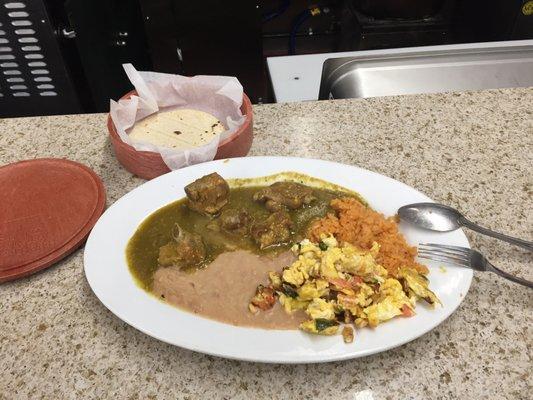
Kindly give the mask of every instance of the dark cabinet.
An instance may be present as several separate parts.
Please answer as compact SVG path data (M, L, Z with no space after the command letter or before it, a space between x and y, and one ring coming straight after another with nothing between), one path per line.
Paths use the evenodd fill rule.
M157 0L140 0L152 59L156 71L191 75L210 74L236 76L253 103L260 101L266 91L266 80L263 73L263 60L260 15L255 1L237 0L225 2L211 0L197 1Z

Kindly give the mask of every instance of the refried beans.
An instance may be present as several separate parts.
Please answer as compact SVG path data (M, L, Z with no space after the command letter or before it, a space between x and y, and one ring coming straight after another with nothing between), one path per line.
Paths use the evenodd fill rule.
M261 256L244 250L238 250L221 254L210 264L204 268L193 272L186 272L176 267L168 267L160 268L154 273L152 293L164 301L189 312L222 322L240 326L245 326L272 329L298 329L299 324L307 319L303 311L297 311L289 316L277 302L273 309L256 314L252 314L248 308L250 300L254 295L258 284L268 284L268 271L280 271L295 260L295 256L289 251L280 254L274 257Z

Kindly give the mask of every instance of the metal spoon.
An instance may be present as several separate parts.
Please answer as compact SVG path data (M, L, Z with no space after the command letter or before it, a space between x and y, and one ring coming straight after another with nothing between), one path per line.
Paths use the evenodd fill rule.
M533 252L533 242L511 237L482 227L468 220L457 210L451 207L445 205L434 203L416 203L401 207L398 211L398 214L401 219L417 226L430 230L444 232L452 231L462 227L466 227L478 232L507 242L524 248Z

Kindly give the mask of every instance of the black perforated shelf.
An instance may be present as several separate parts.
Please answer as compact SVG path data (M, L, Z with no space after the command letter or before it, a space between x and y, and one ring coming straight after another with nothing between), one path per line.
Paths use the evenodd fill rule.
M52 28L49 22L43 2L34 0L0 2L0 117L51 114L62 112L76 112L78 109L76 96L70 81Z

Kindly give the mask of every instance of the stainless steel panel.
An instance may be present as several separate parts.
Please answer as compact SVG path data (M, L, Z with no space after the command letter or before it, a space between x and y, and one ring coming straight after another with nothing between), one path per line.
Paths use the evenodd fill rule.
M437 46L433 49L407 54L381 55L363 58L355 57L329 59L324 62L319 99L359 98L381 96L426 93L434 93L450 91L533 86L533 45L490 47L485 46L479 48L442 49Z

